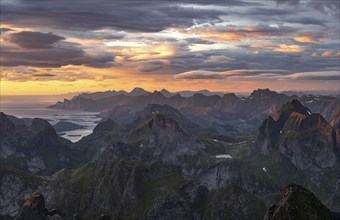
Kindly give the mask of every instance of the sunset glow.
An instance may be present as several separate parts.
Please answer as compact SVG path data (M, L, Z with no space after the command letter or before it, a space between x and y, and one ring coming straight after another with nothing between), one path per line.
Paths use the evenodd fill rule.
M319 9L309 0L303 3L288 4L283 1L240 0L211 3L184 1L180 3L162 1L156 4L146 1L142 4L136 0L136 6L119 1L112 3L106 0L96 3L98 10L92 11L92 3L77 1L45 1L5 0L1 2L1 95L58 94L73 92L114 90L130 90L136 86L151 90L166 88L172 91L209 89L215 91L247 92L257 88L269 88L275 90L339 90L339 52L339 8L334 8L331 2L325 1Z

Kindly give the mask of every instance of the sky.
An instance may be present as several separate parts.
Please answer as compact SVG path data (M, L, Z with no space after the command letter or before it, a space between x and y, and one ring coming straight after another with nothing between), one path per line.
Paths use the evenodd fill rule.
M339 0L178 0L38 0L1 0L1 24L0 28L1 58L1 95L38 95L59 94L75 92L116 90L130 90L135 87L142 87L150 91L166 88L170 91L195 90L207 89L213 91L236 92L248 92L258 88L268 88L279 91L296 90L340 90L339 70L340 48Z

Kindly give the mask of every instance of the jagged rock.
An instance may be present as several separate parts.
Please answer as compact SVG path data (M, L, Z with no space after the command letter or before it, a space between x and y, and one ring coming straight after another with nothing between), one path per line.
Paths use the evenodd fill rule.
M325 206L309 191L301 186L295 184L291 184L286 187L281 200L278 205L274 205L269 209L264 218L264 220L282 220L291 219L308 220L312 219L319 220L336 220L335 215Z
M75 150L71 148L71 142L58 136L54 128L47 120L36 118L29 120L29 124L24 120L13 117L10 121L8 116L2 113L1 112L0 128L1 126L4 132L0 132L0 156L2 159L2 166L9 166L28 171L37 174L50 174L66 166L70 166L72 163L70 158ZM15 125L11 120L16 121Z
M45 207L45 201L43 196L39 193L35 192L27 199L23 205L22 209L16 217L15 220L47 220L48 218L48 212Z
M37 190L38 186L44 181L40 178L17 170L12 169L8 169L1 167L0 174L0 216L8 215L12 217L16 216L20 209L21 204L20 203L23 199L28 197L31 193L33 191Z
M16 217L15 216L15 220L64 220L61 213L57 210L55 209L48 211L45 206L45 201L44 197L41 193L37 192L34 192L24 203L20 211Z
M259 127L255 144L256 148L265 154L268 154L276 150L277 146L277 142L280 135L280 126L278 122L276 121L271 117L267 118L269 119L265 119L261 126Z

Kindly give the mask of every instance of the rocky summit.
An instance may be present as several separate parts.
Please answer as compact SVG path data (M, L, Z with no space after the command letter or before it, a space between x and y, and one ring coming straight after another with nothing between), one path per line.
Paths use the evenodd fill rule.
M337 219L334 213L333 213L316 198L310 191L306 189L301 186L295 184L291 184L287 186L279 203L270 207L263 220L278 220L291 219L308 220L312 219L325 220L335 220Z

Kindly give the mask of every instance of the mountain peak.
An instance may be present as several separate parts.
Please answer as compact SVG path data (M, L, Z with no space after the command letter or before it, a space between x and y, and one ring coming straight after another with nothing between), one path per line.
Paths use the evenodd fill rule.
M0 129L1 133L3 133L7 131L8 132L13 132L15 128L15 126L13 122L7 117L7 115L2 112L0 112Z
M293 219L314 219L335 220L336 218L334 214L315 197L313 193L299 185L293 184L289 184L284 191L283 196L281 200L278 205L273 205L268 211L263 220L270 220Z
M258 89L253 91L249 97L251 99L268 99L273 98L279 95L280 95L280 94L267 88L265 89ZM282 94L281 94L281 95L286 96Z
M172 95L174 94L165 89L161 89L163 90L160 90L160 94L161 92L165 97L169 98L168 97L174 96Z
M104 121L99 122L97 126L94 128L93 133L97 134L102 132L109 131L110 131L117 127L117 123L116 123L111 119L110 118Z
M140 96L150 93L148 92L142 88L138 87L135 87L134 89L130 91L129 95L132 96Z
M294 99L290 102L288 102L283 105L280 109L274 116L274 120L278 122L281 127L283 126L283 125L291 114L294 112L304 115L310 115L311 113L311 111L306 107L300 103L297 99Z
M53 130L55 132L54 128L53 127L47 120L39 118L35 118L33 119L32 119L31 123L31 127L34 131L38 133L39 132L43 131L44 130Z

